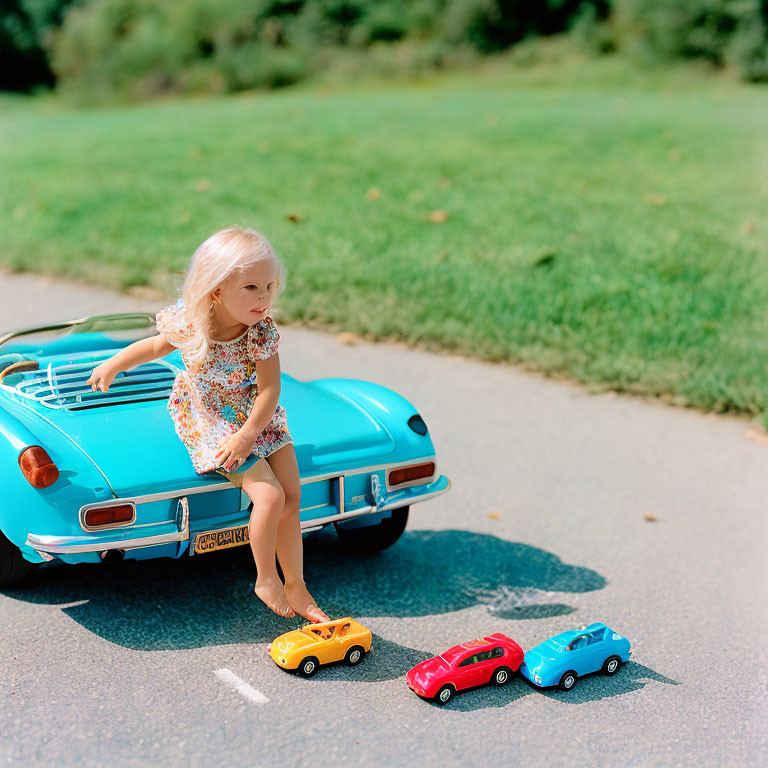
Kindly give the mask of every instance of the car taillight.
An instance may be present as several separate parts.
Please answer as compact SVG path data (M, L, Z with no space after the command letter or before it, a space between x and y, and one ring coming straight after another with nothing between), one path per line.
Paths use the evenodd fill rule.
M19 467L27 480L34 488L45 488L55 483L59 477L59 471L46 451L41 446L30 446L22 451L18 459Z
M131 521L134 516L134 507L129 504L125 504L106 507L94 508L86 510L83 520L86 526L90 528Z
M389 485L393 486L407 482L427 477L431 477L435 471L435 465L432 461L427 463L419 464L401 468L390 472L389 477Z

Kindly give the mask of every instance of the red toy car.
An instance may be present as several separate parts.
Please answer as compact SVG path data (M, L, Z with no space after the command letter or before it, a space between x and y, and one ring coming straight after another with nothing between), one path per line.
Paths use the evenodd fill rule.
M481 639L477 639L455 646L439 655L424 661L409 670L406 676L407 686L421 697L433 699L440 705L446 704L456 692L492 682L496 685L503 685L507 683L513 672L517 672L524 658L523 650L515 641L500 632Z

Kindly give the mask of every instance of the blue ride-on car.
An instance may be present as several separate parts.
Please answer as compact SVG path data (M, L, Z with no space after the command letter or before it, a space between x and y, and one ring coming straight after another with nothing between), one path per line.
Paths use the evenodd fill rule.
M125 313L98 316L0 334L0 464L3 480L0 498L0 586L15 582L37 564L75 563L199 555L248 543L249 496L217 473L198 475L166 409L174 377L184 368L178 349L163 358L120 373L107 392L94 392L86 382L93 368L131 342L154 333L154 313ZM438 473L435 452L426 424L413 405L389 389L366 381L340 378L300 381L283 373L281 401L287 410L302 483L300 518L303 533L333 525L344 545L359 554L373 554L395 543L405 529L410 505L438 496L450 488L449 479Z
M603 623L595 623L556 635L526 652L519 672L532 683L541 688L557 686L562 690L567 691L573 687L579 677L600 671L609 676L615 675L622 663L628 661L631 655L631 649L629 640L614 632Z

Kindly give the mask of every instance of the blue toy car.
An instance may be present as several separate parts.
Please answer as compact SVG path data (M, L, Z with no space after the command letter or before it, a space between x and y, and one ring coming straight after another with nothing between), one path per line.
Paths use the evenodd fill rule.
M164 358L120 373L107 392L94 392L86 382L93 368L128 344L155 331L152 312L98 316L0 334L0 465L4 482L0 502L0 586L18 580L38 562L77 563L196 555L248 543L249 497L217 473L198 475L165 407L175 376L184 367L178 349ZM357 553L372 554L394 544L405 529L410 505L440 495L450 487L449 479L438 473L435 453L425 422L409 402L384 386L353 379L326 379L303 382L283 374L281 400L287 410L302 483L300 519L304 533L333 524L343 543Z
M549 639L524 654L524 661L519 670L522 675L535 685L541 688L557 686L562 690L567 691L573 687L578 677L600 671L609 676L615 675L622 663L628 661L631 655L630 641L614 632L603 623L594 623L558 635Z

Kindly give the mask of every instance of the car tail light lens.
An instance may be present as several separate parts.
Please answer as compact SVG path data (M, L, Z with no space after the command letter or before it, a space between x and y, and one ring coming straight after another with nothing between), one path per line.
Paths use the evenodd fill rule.
M84 522L86 526L90 528L126 522L130 522L134 516L134 507L129 504L125 504L107 507L95 508L86 510L84 517Z
M430 477L435 474L435 465L432 461L427 463L419 464L401 468L390 472L389 477L389 485L393 486L419 479Z
M55 483L59 477L59 471L46 451L41 446L30 446L22 451L18 459L19 466L26 479L34 488L45 488Z

